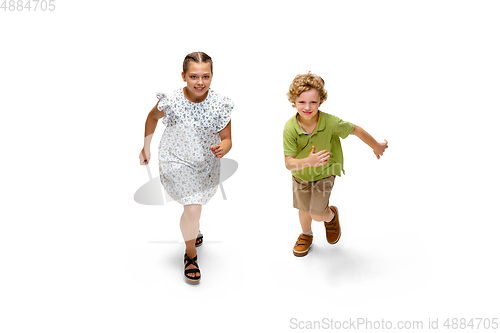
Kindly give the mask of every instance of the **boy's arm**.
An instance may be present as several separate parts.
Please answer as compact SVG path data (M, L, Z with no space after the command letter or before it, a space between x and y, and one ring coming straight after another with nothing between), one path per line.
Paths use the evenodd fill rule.
M145 131L144 144L143 148L141 152L140 159L142 165L148 164L150 159L150 144L159 119L163 118L164 112L157 109L158 102L148 115L145 125Z
M388 144L387 140L384 140L384 142L378 142L368 133L362 128L356 125L354 125L354 129L350 134L356 136L373 149L374 154L376 155L379 160L381 155L382 156L386 148L388 148Z
M326 149L315 154L315 147L313 146L310 154L308 157L301 159L296 159L295 156L285 156L285 164L287 169L291 171L301 170L307 167L317 166L321 166L327 163L329 158L329 153Z

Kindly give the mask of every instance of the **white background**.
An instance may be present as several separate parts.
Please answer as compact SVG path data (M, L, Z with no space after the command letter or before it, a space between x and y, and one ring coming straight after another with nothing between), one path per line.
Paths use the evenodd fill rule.
M0 331L9 332L179 332L181 328L194 331L247 332L284 332L292 330L291 322L365 318L372 321L422 321L426 329L430 318L442 324L446 318L493 318L499 315L498 226L497 118L500 82L500 4L496 1L194 1L55 1L56 11L0 11L0 94L2 158L2 218L0 233ZM134 192L149 179L145 167L139 165L146 116L156 102L156 91L168 92L183 85L180 73L184 55L201 49L214 59L213 89L233 99L236 105L232 116L233 148L228 157L240 163L237 173L223 184L228 201L219 192L203 210L201 226L206 242L198 252L203 278L199 286L185 284L182 261L184 248L178 225L182 207L173 201L164 206L138 205L133 199ZM346 175L337 179L330 201L338 207L343 234L336 246L326 244L322 223L313 224L315 242L308 257L294 258L291 250L300 231L297 213L291 206L291 178L283 163L282 126L295 113L285 95L293 76L309 70L323 77L330 96L320 109L361 126L379 140L388 139L389 148L380 161L356 136L343 140ZM160 122L153 139L151 170L157 176L156 148L164 127Z

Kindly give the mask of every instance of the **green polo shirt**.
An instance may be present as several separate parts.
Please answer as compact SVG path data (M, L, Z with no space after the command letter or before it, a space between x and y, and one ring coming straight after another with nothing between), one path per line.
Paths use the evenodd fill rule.
M309 135L302 130L297 120L296 114L286 122L283 133L283 143L285 156L291 156L297 159L302 159L308 157L314 145L316 153L323 150L328 150L330 155L328 163L319 167L307 167L301 170L292 171L292 175L305 181L314 181L328 177L332 175L341 176L341 172L345 174L343 167L343 153L339 137L345 139L354 129L354 124L342 120L337 117L324 112L318 111L319 114L318 123L313 133Z

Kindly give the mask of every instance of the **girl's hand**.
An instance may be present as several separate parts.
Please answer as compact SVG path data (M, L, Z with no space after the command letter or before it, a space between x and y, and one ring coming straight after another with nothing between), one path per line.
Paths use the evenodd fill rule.
M219 145L214 145L216 146L211 145L210 148L213 154L218 158L222 158L223 156L223 152L224 152L223 148Z
M379 145L374 149L373 150L374 154L376 155L377 159L380 159L380 156L382 156L385 150L386 149L388 148L388 144L387 140L383 140L385 141L377 144Z
M315 148L313 145L310 155L308 156L309 162L313 167L321 166L327 163L329 159L329 153L327 150L323 150L317 153L315 153Z
M140 164L143 165L147 165L149 163L151 155L150 151L143 148L139 156L140 160Z

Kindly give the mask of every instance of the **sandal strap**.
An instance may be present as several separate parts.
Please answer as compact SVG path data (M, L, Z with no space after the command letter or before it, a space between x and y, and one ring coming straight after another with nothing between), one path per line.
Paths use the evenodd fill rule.
M201 273L199 269L187 269L189 270L185 270L184 273L185 277L191 280L197 281L201 279ZM190 274L191 273L195 273L193 274L200 273L200 275L199 276L195 276L191 277L186 274Z
M195 257L191 258L188 257L186 253L184 259L186 262L185 267L186 269L189 265L193 265L198 268L199 268L198 264L195 262L197 259L197 254Z
M186 270L185 271L185 275L189 273L197 273L201 271L198 269L188 269Z

